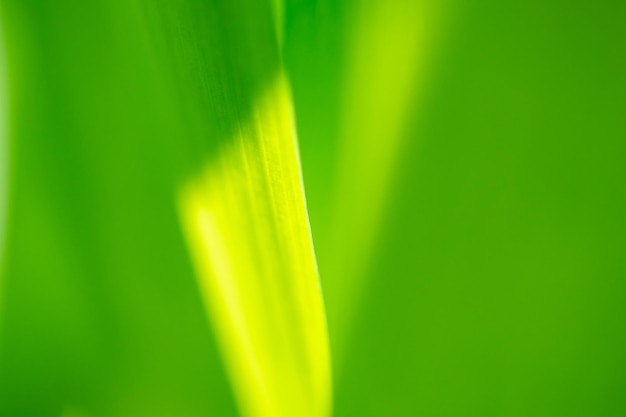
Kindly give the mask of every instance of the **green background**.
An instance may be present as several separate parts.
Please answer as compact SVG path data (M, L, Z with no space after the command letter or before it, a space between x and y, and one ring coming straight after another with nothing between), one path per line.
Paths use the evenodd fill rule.
M91 0L1 0L5 62L6 142L8 183L6 231L0 294L0 416L231 416L238 415L209 323L205 316L176 213L176 193L182 183L216 152L268 81L284 66L291 78L309 212L327 306L334 365L334 416L626 416L626 14L626 3L615 1L456 1L431 61L426 87L412 106L372 250L367 254L362 287L349 328L337 328L343 296L330 281L337 256L329 255L332 200L339 165L341 103L351 23L368 2L286 0L282 48L276 40L271 5L259 0Z

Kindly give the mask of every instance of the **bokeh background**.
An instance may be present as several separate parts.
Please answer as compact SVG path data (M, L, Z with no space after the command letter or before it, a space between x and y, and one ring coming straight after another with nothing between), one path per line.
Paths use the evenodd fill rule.
M332 0L1 0L2 43L0 197L0 416L236 416L238 412L209 320L203 308L177 212L176 197L180 187L217 153L276 74L284 71L291 81L306 196L327 314L332 355L334 416L626 416L626 3L620 1Z

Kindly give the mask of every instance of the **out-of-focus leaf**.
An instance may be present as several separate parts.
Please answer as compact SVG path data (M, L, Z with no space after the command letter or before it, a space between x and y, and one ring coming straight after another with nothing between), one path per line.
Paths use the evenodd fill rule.
M243 415L251 417L329 416L330 394L330 362L324 312L305 205L290 98L284 79L279 76L253 107L252 120L244 121L216 159L208 161L206 169L183 190L180 205L206 306L220 337L222 349Z
M7 233L0 360L0 415L59 416L65 410L79 410L91 416L231 416L238 413L206 317L178 220L176 200L182 183L225 148L242 121L248 120L258 94L278 74L279 64L275 27L269 2L257 0L236 2L217 0L67 0L1 0L0 6L7 51L11 156L11 210Z
M347 28L346 47L346 59L340 103L340 116L336 179L330 218L330 236L324 251L326 266L324 281L329 303L333 309L335 346L341 356L343 348L343 340L348 329L370 262L386 201L392 195L390 191L398 160L398 153L404 149L411 115L414 109L419 106L430 67L433 63L432 50L438 36L442 10L446 2L427 0L356 1L352 24Z
M302 107L303 118L299 121L303 135L305 181L311 189L311 213L328 313L335 364L341 368L341 359L350 327L376 244L381 218L384 214L401 152L406 148L413 109L420 106L439 41L451 2L390 0L386 1L343 1L339 3L291 0L290 5L287 46L287 59L294 78L297 104Z

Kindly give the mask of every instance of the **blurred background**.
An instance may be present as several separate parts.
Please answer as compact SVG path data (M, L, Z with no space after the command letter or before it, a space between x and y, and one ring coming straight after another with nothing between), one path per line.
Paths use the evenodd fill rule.
M206 317L177 213L176 198L181 186L225 145L271 80L283 72L290 79L308 210L327 316L332 357L334 416L626 416L626 3L618 1L364 0L0 0L0 416L239 416L210 321Z

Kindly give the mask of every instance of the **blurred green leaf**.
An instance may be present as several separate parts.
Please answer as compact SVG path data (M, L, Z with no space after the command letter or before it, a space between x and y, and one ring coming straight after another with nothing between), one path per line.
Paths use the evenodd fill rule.
M231 144L223 149L217 160L209 161L205 172L184 190L180 200L182 218L185 223L190 247L195 256L197 270L206 305L217 330L243 415L253 417L328 416L330 408L330 362L325 318L304 198L290 97L284 77L280 77L258 100L250 121L242 123Z
M239 412L325 415L331 403L335 416L555 416L624 415L626 268L625 121L625 3L612 1L477 1L247 0L0 0L6 63L6 98L9 159L0 172L7 173L6 242L3 258L0 324L0 416L234 416ZM312 232L327 306L334 379L330 385L323 318L301 188L298 178L285 74L291 83ZM293 269L302 278L303 298L287 277ZM240 292L226 304L221 296L232 283ZM274 285L247 292L258 277ZM188 222L188 236L181 234L181 213ZM251 363L260 363L256 381ZM244 177L255 186L244 191ZM277 151L262 157L261 148Z
M8 65L11 176L0 361L0 415L57 416L68 408L96 416L185 415L236 415L236 409L206 317L179 225L176 201L181 185L232 141L233 134L250 115L258 94L278 72L280 62L271 7L263 1L248 1L235 5L225 1L154 1L126 0L66 1L3 0L1 7Z

